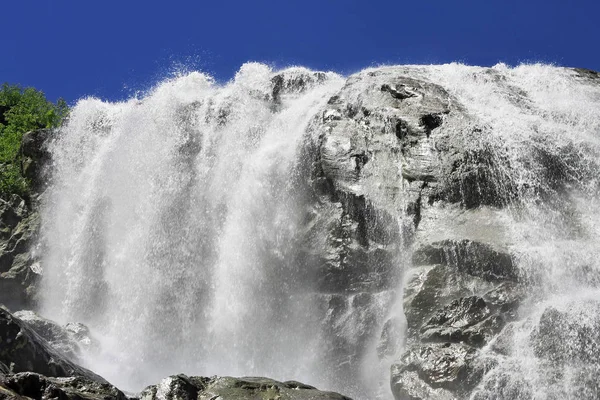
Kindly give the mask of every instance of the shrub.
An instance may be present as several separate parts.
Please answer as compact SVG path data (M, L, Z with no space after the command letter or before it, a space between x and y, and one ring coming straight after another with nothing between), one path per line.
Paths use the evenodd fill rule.
M25 197L29 194L31 183L22 175L21 166L21 156L19 151L23 134L31 130L43 128L54 128L59 126L63 119L67 116L68 108L65 101L60 99L55 103L48 101L45 97L44 93L33 88L23 88L18 85L11 85L4 83L0 89L0 196L5 197L13 193Z

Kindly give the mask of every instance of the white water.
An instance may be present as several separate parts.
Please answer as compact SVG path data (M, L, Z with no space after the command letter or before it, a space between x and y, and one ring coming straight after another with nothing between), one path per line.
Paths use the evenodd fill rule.
M344 84L344 79L334 74L305 92L284 97L278 110L269 101L272 71L264 65L246 63L232 82L220 87L207 76L196 72L164 82L141 100L107 104L96 99L81 99L52 149L55 181L47 196L43 227L47 248L42 315L61 321L80 321L88 324L102 341L102 353L89 355L87 366L123 389L138 390L168 375L181 372L197 375L263 375L283 380L296 379L326 389L345 390L348 382L331 380L323 354L322 324L314 298L301 291L302 267L291 263L302 216L296 182L308 122ZM572 72L548 66L496 67L497 79L478 68L454 65L411 68L410 73L442 85L489 128L492 135L477 139L471 146L491 145L499 157L509 160L507 175L516 183L521 201L519 208L508 208L513 251L520 256L520 267L535 279L540 295L523 310L523 321L537 321L548 303L565 308L565 297L576 291L598 301L600 293L595 286L573 279L572 269L584 266L600 272L600 225L596 179L576 179L566 194L568 209L547 206L539 197L539 190L548 186L531 160L532 149L540 147L552 154L571 144L584 161L597 162L600 148L600 90L579 83ZM523 323L515 340L518 355L499 359L505 375L520 369L543 394L543 368L532 355L528 340L533 323ZM479 393L491 399L501 390L482 387ZM382 315L397 314L399 309L382 309ZM381 371L379 366L365 365L363 369Z

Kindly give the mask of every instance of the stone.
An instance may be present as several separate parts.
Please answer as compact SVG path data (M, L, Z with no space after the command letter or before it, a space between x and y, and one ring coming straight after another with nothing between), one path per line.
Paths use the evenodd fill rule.
M8 201L0 199L0 303L11 309L17 309L35 305L36 299L36 289L40 276L40 270L37 256L32 252L39 228L39 213L31 211L25 200L16 195L12 195Z
M13 315L29 325L34 331L44 339L56 350L70 360L77 363L81 361L80 360L82 349L89 350L99 349L99 343L92 337L88 328L84 325L80 323L68 323L64 327L52 321L44 318L29 310L23 310L14 313Z
M30 372L24 372L0 377L0 399L20 399L24 398L39 399L52 399L75 400L87 399L90 400L127 400L127 397L119 390L113 386L105 382L100 382L80 376L75 377L53 378Z
M437 312L434 316L430 318L420 330L420 340L426 341L464 342L474 346L481 347L500 331L504 325L504 321L501 316L492 313L483 299L475 296L457 299Z
M294 381L281 382L266 378L254 377L235 378L231 377L191 377L182 374L166 378L157 385L149 386L140 393L140 400L159 400L166 399L175 400L216 399L229 400L246 399L269 400L351 400L345 396L331 392L320 391L311 386Z
M519 276L518 269L513 261L511 255L486 243L468 240L447 240L422 246L413 253L413 265L421 265L442 264L454 266L461 272L490 281L509 280L518 280Z
M50 377L63 377L80 376L101 383L107 383L104 379L90 371L75 364L62 355L25 323L5 310L0 308L0 361L9 367L12 373L27 372L35 372Z
M483 376L484 368L476 362L478 351L472 347L464 344L454 343L435 343L414 346L406 352L398 362L392 366L392 389L397 400L401 399L421 396L430 389L442 389L453 393L459 397L473 388ZM415 373L422 382L429 386L429 389L415 382ZM445 391L443 396L447 396Z
M537 357L559 364L600 364L600 301L591 301L579 302L575 301L560 309L550 306L544 310L537 325L532 332L530 338L532 346Z

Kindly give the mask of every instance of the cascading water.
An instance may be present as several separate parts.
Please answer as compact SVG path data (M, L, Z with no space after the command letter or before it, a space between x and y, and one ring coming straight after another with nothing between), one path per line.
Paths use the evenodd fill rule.
M86 366L125 389L137 390L170 374L264 376L283 380L294 379L359 398L388 397L389 366L403 350L402 275L409 262L413 237L424 229L410 204L415 179L410 158L396 143L405 139L404 125L381 116L389 110L362 95L371 84L296 67L275 73L262 64L245 64L230 83L220 86L208 76L195 72L164 82L142 99L112 104L93 99L80 100L51 146L53 182L44 199L43 237L45 248L42 313L56 321L85 321L100 340L102 349L86 357ZM600 85L589 85L572 71L541 65L486 69L453 64L444 66L379 68L442 86L454 108L424 102L427 110L440 107L445 123L420 119L425 145L416 151L416 163L443 147L433 132L444 130L457 136L449 140L464 151L485 149L495 162L492 169L497 202L477 207L502 220L502 231L467 232L506 245L535 293L522 303L511 343L512 352L500 355L486 347L481 350L493 365L473 393L474 398L548 398L559 384L568 397L589 389L586 379L600 364L594 357L546 361L534 342L545 334L539 326L549 311L565 319L571 336L600 326L598 279L600 272L597 163L600 152ZM343 100L361 107L343 109L366 133L380 128L383 135L325 140L330 129L321 125L342 119L332 105ZM435 230L424 235L443 239L461 232L449 209L436 216ZM355 278L346 278L344 266L361 245L370 249ZM405 101L416 95L384 84L375 94ZM339 215L339 226L328 226L313 215ZM460 112L476 120L482 130L468 130ZM328 153L346 154L348 164L333 165ZM319 275L319 260L338 266ZM345 255L335 265L333 250L344 247ZM390 321L397 321L395 335L388 331ZM353 152L365 141L368 152ZM386 263L392 265L391 271L380 272ZM558 370L564 379L549 376ZM327 283L333 275L337 286Z

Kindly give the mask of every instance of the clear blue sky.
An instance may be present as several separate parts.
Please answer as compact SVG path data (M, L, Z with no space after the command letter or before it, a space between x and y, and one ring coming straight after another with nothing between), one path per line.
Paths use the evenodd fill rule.
M442 63L454 61L489 66L501 61L510 64L541 61L600 70L600 0L524 0L430 1L272 0L161 0L12 0L0 5L0 80L40 88L51 100L63 96L70 104L82 96L91 95L113 100L130 97L136 90L144 90L182 66L206 71L221 81L228 81L245 61L263 61L278 67L293 65L351 73L365 67L385 63Z

